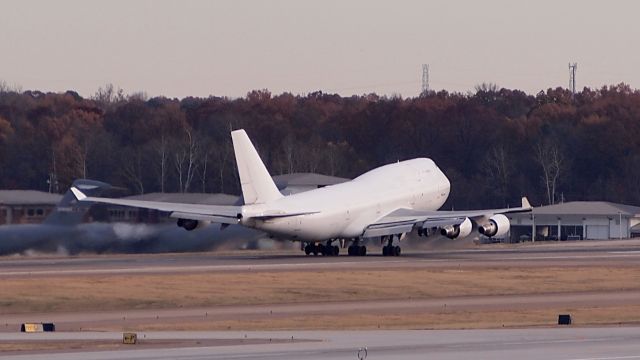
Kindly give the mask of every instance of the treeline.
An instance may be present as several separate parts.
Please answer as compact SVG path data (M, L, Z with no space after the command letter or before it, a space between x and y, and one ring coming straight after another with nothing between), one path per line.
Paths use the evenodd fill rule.
M535 95L484 84L470 94L431 92L415 98L381 97L374 94L346 97L318 92L302 96L287 94L273 95L265 90L249 92L245 98L231 99L222 97L171 99L160 97L147 99L144 94L126 95L110 86L102 88L88 100L71 91L62 94L12 90L0 87L0 188L64 191L75 178L87 177L129 188L131 193L164 192L240 192L229 133L231 129L245 128L272 173L314 172L351 178L378 165L415 157L432 157L452 181L452 192L448 207L465 208L518 204L521 195L527 195L536 204L576 200L605 200L640 205L640 92L624 84L594 90L586 88L574 96L565 89L550 89Z

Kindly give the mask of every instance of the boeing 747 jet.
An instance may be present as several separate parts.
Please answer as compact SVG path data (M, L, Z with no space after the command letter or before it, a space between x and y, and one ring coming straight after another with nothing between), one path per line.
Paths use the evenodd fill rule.
M509 231L510 223L505 214L532 211L529 202L523 196L521 207L500 209L460 211L438 211L450 194L450 181L430 158L418 158L385 165L369 171L348 182L286 196L280 193L244 129L231 132L244 202L242 206L223 206L171 203L95 197L87 196L74 186L71 190L79 200L152 209L169 212L171 217L176 218L178 226L191 230L213 223L238 224L263 231L275 236L305 243L304 250L308 254L338 255L340 248L337 244L349 243L348 254L354 256L366 256L367 250L363 240L370 238L379 238L386 243L381 253L386 256L398 256L402 252L399 243L406 233L415 231L420 235L429 234L431 229L439 229L441 234L452 239L469 235L475 227L479 233L488 237L501 236Z

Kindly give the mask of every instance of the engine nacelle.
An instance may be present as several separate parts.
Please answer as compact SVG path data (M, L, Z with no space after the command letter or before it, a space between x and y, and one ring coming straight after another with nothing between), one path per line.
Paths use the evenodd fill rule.
M471 233L472 229L472 224L470 218L466 218L463 222L458 225L448 225L441 228L441 234L451 239L455 239L459 237L463 238L467 236Z
M510 221L505 215L501 214L496 214L490 218L488 222L484 224L479 226L478 231L479 233L488 237L500 236L504 235L509 231L510 227Z
M177 226L181 227L187 230L187 231L191 231L196 229L201 228L208 226L211 222L189 219L178 219L177 222Z

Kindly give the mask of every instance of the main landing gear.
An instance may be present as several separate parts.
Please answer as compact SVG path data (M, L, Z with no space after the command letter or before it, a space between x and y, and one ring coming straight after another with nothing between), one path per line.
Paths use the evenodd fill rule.
M382 249L382 255L385 256L400 256L401 252L401 250L400 246L394 246L393 243L394 235L389 235L391 236L386 237L387 243ZM381 241L385 241L385 237L382 237Z
M348 255L351 256L366 256L367 250L366 246L362 245L353 244L348 247Z
M340 248L336 245L332 245L332 241L328 241L326 244L316 243L309 243L304 246L304 251L307 256L312 254L315 256L321 255L328 256L335 256L339 255Z

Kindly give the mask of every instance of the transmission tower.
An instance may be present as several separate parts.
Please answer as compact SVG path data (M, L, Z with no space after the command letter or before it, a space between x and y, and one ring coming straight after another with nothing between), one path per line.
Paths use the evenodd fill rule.
M427 64L423 64L422 67L423 72L422 75L422 89L421 94L426 94L429 90L429 65Z
M570 77L569 84L569 88L571 91L573 96L575 96L576 90L576 79L577 63L569 63L569 69Z

